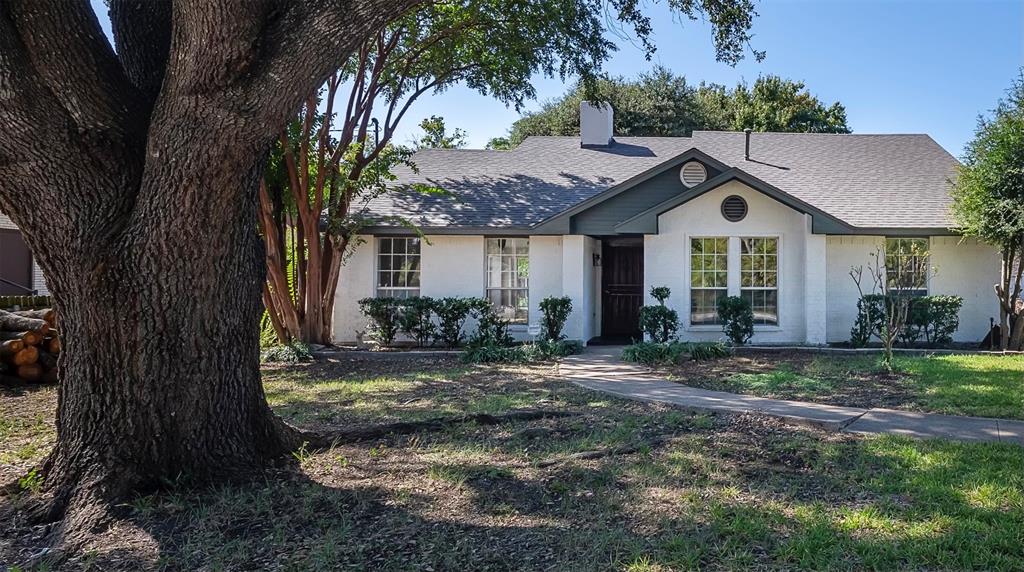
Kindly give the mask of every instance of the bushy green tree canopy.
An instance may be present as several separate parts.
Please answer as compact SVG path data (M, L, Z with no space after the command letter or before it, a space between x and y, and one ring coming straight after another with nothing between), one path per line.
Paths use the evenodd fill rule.
M962 232L994 244L1024 241L1024 73L1009 90L1008 97L1000 102L991 117L980 117L974 140L967 145L954 189L954 215L958 226Z
M746 128L762 131L849 133L845 109L839 102L827 105L809 92L804 83L773 76L759 77L751 87L743 82L731 89L715 84L690 85L685 78L658 66L652 72L642 74L636 79L616 78L598 80L592 90L597 98L609 102L615 110L615 133L624 136L688 136L695 130L740 130ZM507 138L496 138L488 145L493 148L513 148L529 135L575 135L579 133L579 104L587 95L587 87L581 83L559 98L546 102L539 111L527 114L514 123Z
M953 214L959 230L965 235L975 237L1000 248L1002 257L1002 278L994 288L1000 304L1001 348L1017 350L1024 349L1024 306L1021 302L1024 249L1024 71L1010 87L1006 98L1000 101L990 117L980 117L974 139L967 146L953 191Z
M432 148L451 149L462 148L467 144L465 131L459 128L454 128L449 132L443 117L435 115L431 115L420 122L419 127L423 130L423 134L415 143L415 149Z

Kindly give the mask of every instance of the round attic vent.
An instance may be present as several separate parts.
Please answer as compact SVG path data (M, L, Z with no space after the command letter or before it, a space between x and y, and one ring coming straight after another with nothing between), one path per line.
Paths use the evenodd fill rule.
M744 219L748 211L748 207L746 201L741 197L736 195L732 195L723 200L721 207L721 211L724 218L731 222L738 222Z
M700 163L696 161L690 161L682 166L680 173L680 179L684 186L689 188L702 183L706 180L707 173L705 167Z

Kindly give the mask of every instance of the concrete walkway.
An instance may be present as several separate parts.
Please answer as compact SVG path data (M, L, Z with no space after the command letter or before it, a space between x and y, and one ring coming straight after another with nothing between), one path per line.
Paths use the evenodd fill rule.
M612 346L589 347L583 354L564 358L559 367L559 374L584 387L630 399L666 403L693 410L733 413L756 412L779 418L792 423L804 424L831 430L867 434L895 434L921 438L940 438L964 441L996 441L1011 442L1024 446L1024 422L986 418L943 415L883 409L862 409L803 402L769 399L690 387L659 378L646 368L620 361L622 347Z

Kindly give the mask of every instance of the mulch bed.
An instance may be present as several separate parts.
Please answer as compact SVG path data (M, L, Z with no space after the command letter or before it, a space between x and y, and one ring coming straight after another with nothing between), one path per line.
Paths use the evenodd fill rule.
M659 369L674 381L690 386L720 391L743 393L745 388L728 380L735 374L764 374L783 368L808 377L821 376L808 369L817 360L828 360L835 364L850 361L850 368L837 368L829 372L828 378L832 385L832 390L826 393L814 395L785 392L758 394L765 397L816 402L840 406L867 408L877 407L895 409L919 409L918 403L908 377L899 373L891 374L876 368L864 368L864 363L870 356L849 356L815 354L807 352L759 351L744 351L743 353L722 359L702 362L691 361Z

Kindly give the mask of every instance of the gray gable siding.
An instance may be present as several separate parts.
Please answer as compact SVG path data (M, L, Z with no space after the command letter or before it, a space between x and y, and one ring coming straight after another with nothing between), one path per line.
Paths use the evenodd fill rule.
M677 166L655 176L574 216L571 223L571 233L576 234L601 235L613 235L619 232L614 228L620 223L684 192L688 189L680 182L679 173L682 166ZM709 180L720 174L720 171L709 165L705 165Z

